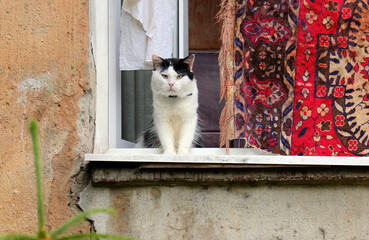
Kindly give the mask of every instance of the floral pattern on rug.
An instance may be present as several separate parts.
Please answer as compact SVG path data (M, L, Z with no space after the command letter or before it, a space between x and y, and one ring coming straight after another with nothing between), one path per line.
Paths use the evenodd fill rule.
M224 144L233 139L246 139L247 144L269 152L287 155L353 156L369 156L369 2L365 0L260 0L235 0L233 1L223 1L220 17L223 21L223 32L230 32L234 35L222 34L223 45L220 56L222 90L226 105L220 120L221 132Z

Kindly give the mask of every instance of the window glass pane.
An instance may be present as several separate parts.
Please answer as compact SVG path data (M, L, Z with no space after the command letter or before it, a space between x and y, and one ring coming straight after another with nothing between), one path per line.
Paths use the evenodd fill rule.
M135 142L141 132L142 132L150 126L151 117L152 111L152 94L150 86L151 76L151 70L139 70L137 71L121 71L122 101L122 138L131 142Z

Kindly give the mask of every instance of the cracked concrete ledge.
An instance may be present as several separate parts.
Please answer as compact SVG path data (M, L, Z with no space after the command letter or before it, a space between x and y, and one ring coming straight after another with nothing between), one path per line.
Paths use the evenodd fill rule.
M169 164L164 168L156 168L152 166L149 168L142 168L142 166L127 166L123 165L109 166L103 166L95 163L91 168L92 177L91 180L93 186L106 186L110 187L133 186L171 186L192 185L196 184L203 185L250 184L248 185L269 184L343 184L369 185L369 167L292 167L252 168L218 168L211 167L213 168L176 168L175 164L171 169Z

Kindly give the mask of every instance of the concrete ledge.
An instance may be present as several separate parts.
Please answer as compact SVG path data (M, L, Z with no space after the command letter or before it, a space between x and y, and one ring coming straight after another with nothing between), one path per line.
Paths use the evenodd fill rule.
M192 148L189 154L163 155L161 149L141 148L119 148L117 149L109 149L103 153L87 153L84 160L87 162L99 162L130 163L148 163L153 164L157 163L176 164L182 164L186 163L195 164L228 164L251 165L259 164L260 165L287 165L292 166L296 165L305 166L364 166L369 167L369 157L357 157L317 156L285 156L274 154L270 154L262 153L260 150L247 148L233 148L229 149L229 155L224 148Z
M190 165L197 168L190 168L190 166L179 166L175 164L165 166L158 164L158 166L152 165L148 166L144 165L110 164L111 165L95 163L91 166L92 182L93 186L108 186L112 187L119 186L164 186L195 185L212 185L245 184L253 185L262 184L352 184L369 185L369 167L295 167L273 166L261 166L263 167L247 165L247 168L233 168L231 165L227 166L222 165L200 166Z

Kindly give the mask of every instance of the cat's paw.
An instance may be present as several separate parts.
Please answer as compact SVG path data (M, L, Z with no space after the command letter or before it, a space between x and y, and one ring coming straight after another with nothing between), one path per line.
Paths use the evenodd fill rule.
M179 148L178 150L178 154L189 154L189 148Z
M166 149L168 150L164 150L163 154L166 155L175 155L176 153L177 152L173 149Z

